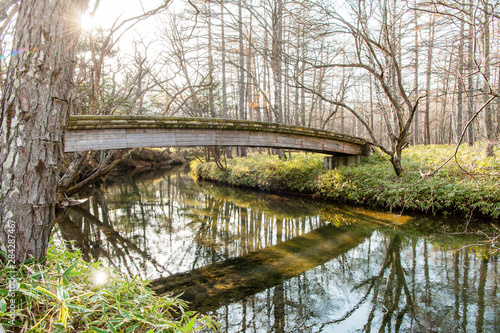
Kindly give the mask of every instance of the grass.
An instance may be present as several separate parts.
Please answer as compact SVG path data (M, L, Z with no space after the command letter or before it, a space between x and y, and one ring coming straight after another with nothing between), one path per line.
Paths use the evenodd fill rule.
M0 262L0 322L4 329L9 328L15 332L152 332L191 332L198 328L205 327L215 330L215 324L209 318L184 310L185 304L174 297L158 297L147 286L148 282L135 277L127 277L114 270L103 267L99 262L84 262L80 252L69 252L64 246L51 244L43 265L34 261L29 261L15 267Z
M227 161L227 170L221 170L213 163L202 163L199 161L193 161L191 165L193 176L201 178L221 182L236 186L256 188L265 191L279 192L280 191L311 193L316 190L316 179L322 171L322 159L319 155L307 154L293 154L292 157L282 162L276 155L250 155L246 158L236 158Z
M192 162L192 172L197 177L222 182L235 186L251 187L266 191L312 193L338 202L383 208L399 212L404 210L459 215L464 215L472 213L495 218L500 217L500 188L498 184L500 172L500 161L498 157L484 158L484 146L461 146L456 158L447 163L443 168L438 169L454 152L456 146L450 145L412 146L404 151L403 160L404 174L400 177L396 176L387 157L381 154L374 154L359 165L339 168L328 171L322 169L323 155L297 153L287 160L280 160L275 156L253 155L245 159L238 158L228 161L227 171L220 170L214 163ZM428 176L434 170L439 170L434 175Z

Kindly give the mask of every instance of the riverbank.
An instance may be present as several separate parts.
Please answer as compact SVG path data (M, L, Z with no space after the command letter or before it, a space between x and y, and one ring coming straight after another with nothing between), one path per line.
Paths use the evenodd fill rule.
M163 331L192 332L205 327L210 331L217 331L215 323L205 316L185 310L187 304L174 296L157 296L148 286L149 281L123 274L116 269L105 267L98 261L85 262L80 251L70 251L64 245L51 242L43 265L32 260L16 266L5 264L7 257L5 253L0 251L0 323L0 331L27 332L155 332Z
M250 155L247 159L236 158L228 161L226 170L222 170L213 163L202 163L196 160L191 164L192 172L195 177L227 184L233 186L249 187L271 192L295 192L314 195L338 202L387 209L395 212L412 211L438 214L463 216L473 214L498 219L500 212L500 190L498 183L500 172L500 161L498 157L484 158L484 148L481 144L473 147L463 146L459 149L457 156L432 175L454 152L456 146L450 145L412 146L404 151L403 160L404 174L400 177L396 176L387 157L381 154L374 154L359 165L328 170L323 170L323 155L297 153L285 160L279 160L277 156L259 155Z

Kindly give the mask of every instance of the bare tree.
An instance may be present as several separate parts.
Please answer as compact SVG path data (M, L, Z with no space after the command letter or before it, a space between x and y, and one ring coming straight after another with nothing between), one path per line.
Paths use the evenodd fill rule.
M460 136L463 126L463 104L464 82L463 78L464 76L464 70L465 62L464 58L465 36L465 20L462 19L460 22L459 49L458 47L458 72L457 83L458 87L457 96L457 109L456 132L456 139Z
M414 18L415 32L414 42L415 44L414 54L415 72L414 82L415 88L415 100L419 95L419 49L420 51L419 44L419 34L420 28L418 22L418 15L419 13L416 7L417 0L415 0ZM414 144L420 144L419 135L419 116L418 105L416 108L414 119Z
M429 31L427 53L426 80L426 90L424 118L424 144L431 144L430 125L430 109L431 93L432 67L434 46L435 26L435 15L431 13L431 18L429 24Z
M366 10L364 1L359 0L349 7L355 15L355 21L351 22L346 19L346 15L339 14L334 8L322 7L322 11L328 15L334 32L352 40L343 51L346 56L341 57L337 56L320 65L316 65L310 62L310 69L323 68L346 68L365 71L371 75L375 82L375 89L380 109L384 117L390 143L388 147L379 142L373 129L360 111L358 111L345 100L337 100L321 94L313 88L304 87L324 100L347 110L365 127L373 143L390 156L392 164L397 175L401 175L403 171L401 160L403 149L408 145L410 137L410 129L419 100L412 102L407 91L412 90L405 87L405 82L403 76L403 65L399 56L400 38L394 29L397 19L403 16L394 14L396 3L386 0L377 7L381 21L376 21ZM378 30L373 29L374 24L378 24ZM353 52L348 51L354 46ZM377 37L378 33L382 38Z
M121 37L140 22L162 12L168 8L168 1L155 8L126 19L117 19L109 30L98 29L90 32L85 37L84 42L88 42L82 49L90 52L90 61L82 56L77 79L78 87L89 87L89 89L84 89L80 99L73 100L73 113L84 112L84 114L113 114L119 109L125 113L142 114L145 96L148 91L159 84L155 81L151 83L146 80L150 73L147 54L148 46L144 46L144 55L138 49L139 42L135 44L135 53L129 66L121 66L118 60L118 68L114 71L110 66L106 67L106 62L110 59L116 60L116 46ZM59 181L58 191L62 197L71 195L99 180L133 152L129 151L110 151L86 153L73 153L70 164ZM86 166L89 160L96 162L88 177L80 179L79 175ZM125 73L121 87L117 87L116 76L116 70ZM90 14L94 15L100 1L96 1L95 5ZM110 86L107 82L111 82Z
M467 63L468 76L467 80L468 84L468 116L470 120L474 114L474 77L475 67L474 63L475 41L475 28L474 24L475 20L475 13L473 0L470 0L467 13L469 22L468 34ZM474 143L474 124L475 123L471 122L468 127L468 144L472 146Z
M483 83L484 103L487 102L492 91L490 82L491 78L490 39L491 12L492 8L490 8L489 0L483 0L483 39ZM495 155L494 150L494 142L495 138L492 111L489 102L484 109L484 127L486 142L486 146L485 153L487 157L491 157Z
M222 114L223 118L228 117L227 91L227 84L226 61L226 49L225 26L225 10L223 5L221 1L221 11L220 15L221 19L221 60L222 82Z
M238 33L239 55L239 101L238 105L239 115L239 119L246 119L245 108L245 61L244 46L243 39L244 41L243 30L243 7L242 0L238 0ZM241 147L240 150L240 156L244 157L247 156L247 151L245 147Z
M456 106L457 114L454 135L461 142L464 124L466 128L464 133L468 144L472 145L482 139L486 141L486 155L494 154L495 136L495 121L498 128L499 119L494 118L491 103L496 97L498 102L498 89L493 88L495 78L491 78L491 73L498 70L498 62L495 58L497 54L492 54L492 45L498 45L498 34L491 33L492 21L499 18L498 10L500 5L499 1L467 1L463 2L451 0L445 1L421 1L418 10L437 15L448 23L449 33L453 38L449 41L444 40L443 50L453 50L457 60L457 67L453 69L456 74L456 88L452 93L456 94ZM454 41L458 41L458 49L453 46ZM441 39L446 35L441 32ZM442 75L447 76L445 71Z

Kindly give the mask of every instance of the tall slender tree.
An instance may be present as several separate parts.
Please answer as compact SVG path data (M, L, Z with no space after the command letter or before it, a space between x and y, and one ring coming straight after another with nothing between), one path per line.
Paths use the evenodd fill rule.
M417 0L415 0L414 17L414 26L415 31L414 42L414 53L415 71L414 75L415 96L415 100L419 95L419 50L420 52L419 43L419 28L418 19ZM414 119L414 144L420 144L419 131L419 112L417 104Z
M455 137L458 139L461 135L463 126L463 104L464 82L464 58L465 36L465 21L463 18L460 23L459 47L458 50L458 73L457 84L458 88L457 95L457 106L456 133Z
M245 57L244 50L243 14L243 7L242 0L238 0L238 28L239 58L239 102L238 106L239 110L239 119L246 119L245 106ZM247 154L246 147L240 147L240 155L244 158Z
M474 112L474 77L475 67L474 63L475 43L475 26L474 24L476 19L475 14L476 13L475 8L474 1L470 0L468 4L468 8L467 12L469 21L468 34L467 64L468 76L467 80L468 82L468 114L469 120L473 118ZM474 123L470 122L468 129L468 143L471 147L475 142L474 135Z
M225 26L225 9L223 4L221 1L221 11L220 15L221 19L221 61L222 83L222 114L223 118L228 117L227 94L227 84L226 61L226 49Z
M271 22L272 34L271 57L271 69L273 73L274 91L274 100L273 111L276 122L281 123L283 122L282 88L282 78L283 74L282 70L283 44L283 0L273 0L271 6Z
M484 128L486 143L485 153L487 157L491 157L495 155L494 148L494 142L495 138L493 122L493 118L491 106L488 102L492 92L490 81L491 79L491 70L490 47L491 42L490 37L491 11L489 0L483 0L483 33L482 37L483 43L483 90L485 107L484 110Z
M207 16L208 40L208 68L209 74L208 72L209 95L209 112L211 117L215 118L217 115L215 109L214 93L215 89L214 84L214 69L213 48L212 17L211 6L211 2L207 0L206 4Z
M431 18L429 24L429 29L428 44L427 55L426 78L426 98L424 116L424 144L431 144L430 127L430 110L431 94L432 66L434 46L435 26L435 15L431 14Z

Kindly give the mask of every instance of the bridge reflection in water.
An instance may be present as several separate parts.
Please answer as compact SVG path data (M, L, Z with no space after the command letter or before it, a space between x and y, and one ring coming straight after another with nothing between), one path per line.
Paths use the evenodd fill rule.
M72 209L61 220L58 236L66 240L73 240L87 257L92 256L131 275L136 274L154 279L152 286L159 292L185 292L183 297L191 301L194 309L213 313L229 332L320 332L369 330L466 332L478 330L491 331L500 324L497 282L500 278L497 257L484 260L465 251L446 251L444 245L415 231L426 220L416 219L399 227L390 222L403 223L409 218L358 209L348 210L305 198L291 198L220 187L204 183L196 183L181 169L162 173L148 173L107 184L102 190L94 189L92 199L82 207Z
M357 228L353 231L348 230L344 231L334 226L324 226L306 234L278 244L245 255L202 267L185 273L180 273L163 278L159 278L152 282L152 289L161 294L182 294L181 298L190 302L190 307L199 311L206 312L217 309L224 305L245 299L246 297L279 285L291 278L318 266L350 250L363 242L370 233L365 229Z

